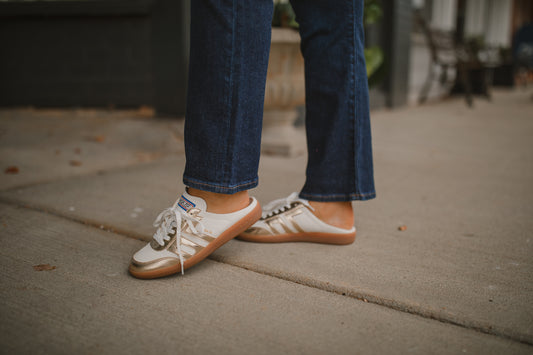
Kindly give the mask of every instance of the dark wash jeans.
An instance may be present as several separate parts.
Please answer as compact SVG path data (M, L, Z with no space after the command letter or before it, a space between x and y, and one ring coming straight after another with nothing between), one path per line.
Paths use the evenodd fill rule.
M255 187L258 183L257 171L259 162L264 95L270 43L273 0L192 0L191 5L191 48L185 133L186 165L183 180L187 186L207 191L230 194ZM301 49L305 62L306 108L306 124L308 156L305 184L299 197L316 201L339 201L366 200L375 197L366 69L364 56L363 0L291 0L300 27Z

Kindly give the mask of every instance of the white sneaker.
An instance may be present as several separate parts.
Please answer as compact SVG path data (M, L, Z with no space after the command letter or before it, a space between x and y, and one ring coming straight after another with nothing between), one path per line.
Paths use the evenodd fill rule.
M255 198L251 198L249 206L239 211L226 214L218 214L206 212L206 202L201 198L192 196L185 192L174 205L161 212L153 225L158 228L150 243L133 255L128 271L134 276L140 278L155 278L170 275L189 268L204 259L221 246L251 226L261 216L261 207Z
M311 242L331 244L351 244L355 240L356 232L355 226L350 229L343 229L327 224L321 220L312 213L313 208L309 203L309 201L298 197L298 193L295 192L287 198L276 200L264 206L262 216L254 225L244 232L239 235L238 239L246 241L266 243L289 242Z

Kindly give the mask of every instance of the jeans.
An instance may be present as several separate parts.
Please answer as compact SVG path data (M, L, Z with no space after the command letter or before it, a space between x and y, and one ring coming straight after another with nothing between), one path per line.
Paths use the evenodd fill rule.
M183 180L186 186L208 191L229 194L255 187L258 183L257 171L259 162L264 95L270 43L271 23L273 12L273 0L192 0L191 5L191 45L185 133L186 164ZM340 0L332 2L324 0L291 0L300 27L301 47L305 65L306 109L306 126L308 157L305 182L299 197L315 201L339 201L366 200L375 197L367 81L364 53L363 0Z

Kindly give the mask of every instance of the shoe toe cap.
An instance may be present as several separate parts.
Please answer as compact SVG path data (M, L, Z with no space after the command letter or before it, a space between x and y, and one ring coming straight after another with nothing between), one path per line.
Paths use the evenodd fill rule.
M158 251L153 249L149 242L147 245L134 254L132 258L132 262L143 263L141 264L152 262L164 258L174 258L179 259L177 255L167 250L162 250Z

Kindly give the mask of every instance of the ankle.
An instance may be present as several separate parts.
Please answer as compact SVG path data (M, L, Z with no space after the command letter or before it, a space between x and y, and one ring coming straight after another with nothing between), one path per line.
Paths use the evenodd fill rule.
M354 217L352 203L350 202L325 202L309 201L310 205L314 208L313 214L318 218L324 222L330 225L341 228L346 229L351 229L354 224Z
M223 194L200 190L193 188L187 188L187 192L192 196L199 197L205 200L207 205L207 212L223 214L226 213L230 213L238 211L248 206L250 202L249 199L248 191L243 191L232 194Z

